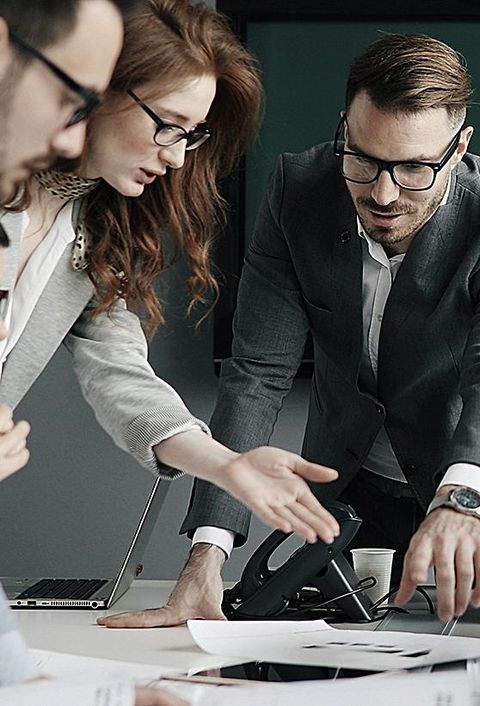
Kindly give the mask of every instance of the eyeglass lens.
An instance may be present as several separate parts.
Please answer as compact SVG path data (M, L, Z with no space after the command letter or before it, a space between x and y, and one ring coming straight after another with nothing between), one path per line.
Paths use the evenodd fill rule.
M157 128L154 139L159 146L170 146L178 142L183 139L186 139L186 149L191 150L195 149L205 142L210 136L209 132L205 131L201 131L188 133L182 128L179 126L165 124L164 126Z
M394 165L391 172L395 182L402 187L421 190L429 188L433 183L435 179L435 172L433 168L427 165L423 165L418 163L404 163ZM342 158L342 170L344 177L358 183L369 183L373 181L377 178L379 171L379 166L375 161L360 155L352 155L344 154Z

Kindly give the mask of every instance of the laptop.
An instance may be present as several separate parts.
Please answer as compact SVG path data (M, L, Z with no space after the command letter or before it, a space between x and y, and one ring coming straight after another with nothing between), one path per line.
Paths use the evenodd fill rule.
M144 570L141 562L147 545L157 520L170 484L168 481L157 478L149 496L132 540L117 576L113 578L90 578L82 579L74 578L68 579L0 577L10 605L15 608L104 609L108 608L126 592L135 578Z

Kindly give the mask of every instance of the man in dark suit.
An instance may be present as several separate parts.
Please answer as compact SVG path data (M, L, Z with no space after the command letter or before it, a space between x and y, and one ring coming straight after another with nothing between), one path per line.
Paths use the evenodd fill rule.
M394 579L402 578L397 603L407 601L432 565L436 571L439 616L445 621L480 603L480 158L465 153L473 131L464 121L472 86L463 61L450 47L426 36L386 35L373 43L352 67L347 84L346 103L335 140L298 155L281 156L261 208L239 288L232 356L222 367L219 397L211 426L214 437L240 451L269 440L279 410L301 360L307 333L313 334L315 364L303 453L306 457L339 470L337 482L316 490L321 499L337 498L352 505L364 521L354 545L396 548ZM249 514L221 491L198 481L183 531L202 529L185 570L165 609L111 620L111 624L171 624L191 615L222 618L220 569L229 548L218 532L242 544L248 531Z

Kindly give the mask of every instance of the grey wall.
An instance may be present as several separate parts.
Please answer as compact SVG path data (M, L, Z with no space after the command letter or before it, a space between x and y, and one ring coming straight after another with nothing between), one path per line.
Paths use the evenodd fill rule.
M16 418L28 418L32 425L30 441L31 461L24 470L2 483L0 497L0 575L33 575L49 573L55 576L80 576L93 572L104 574L114 572L124 552L153 481L152 476L118 448L101 429L82 397L72 370L69 355L62 347L17 410ZM177 389L195 414L208 421L214 404L217 382L212 363L212 320L196 331L184 318L184 271L180 268L162 279L170 288L166 294L168 322L158 333L151 345L150 360L157 372ZM144 576L150 578L174 579L184 562L190 542L177 534L189 499L191 483L187 477L173 483L147 551ZM277 426L276 443L291 449L298 449L305 416L306 381L299 381ZM247 548L237 551L224 572L227 579L237 578L246 559L267 531L256 521Z

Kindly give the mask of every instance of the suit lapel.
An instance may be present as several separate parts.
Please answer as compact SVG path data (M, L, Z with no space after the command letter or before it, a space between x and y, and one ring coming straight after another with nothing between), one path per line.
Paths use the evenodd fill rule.
M408 250L394 282L385 307L379 343L379 382L391 367L392 356L401 357L404 347L406 326L413 316L418 321L426 319L437 304L448 283L450 275L448 263L452 254L450 248L459 244L452 237L456 230L455 222L458 215L458 204L453 198L446 206L441 207L420 231L414 239Z
M350 198L345 202L341 217L337 221L337 225L335 229L333 249L333 269L332 286L335 293L336 304L335 309L338 313L341 340L338 341L338 361L343 370L351 371L351 379L356 385L362 351L363 337L362 310L362 286L363 272L361 243L357 231L356 212Z
M8 357L3 369L0 385L0 399L14 408L41 373L93 295L93 285L85 272L75 272L71 266L71 249L67 247L41 296L20 338Z

